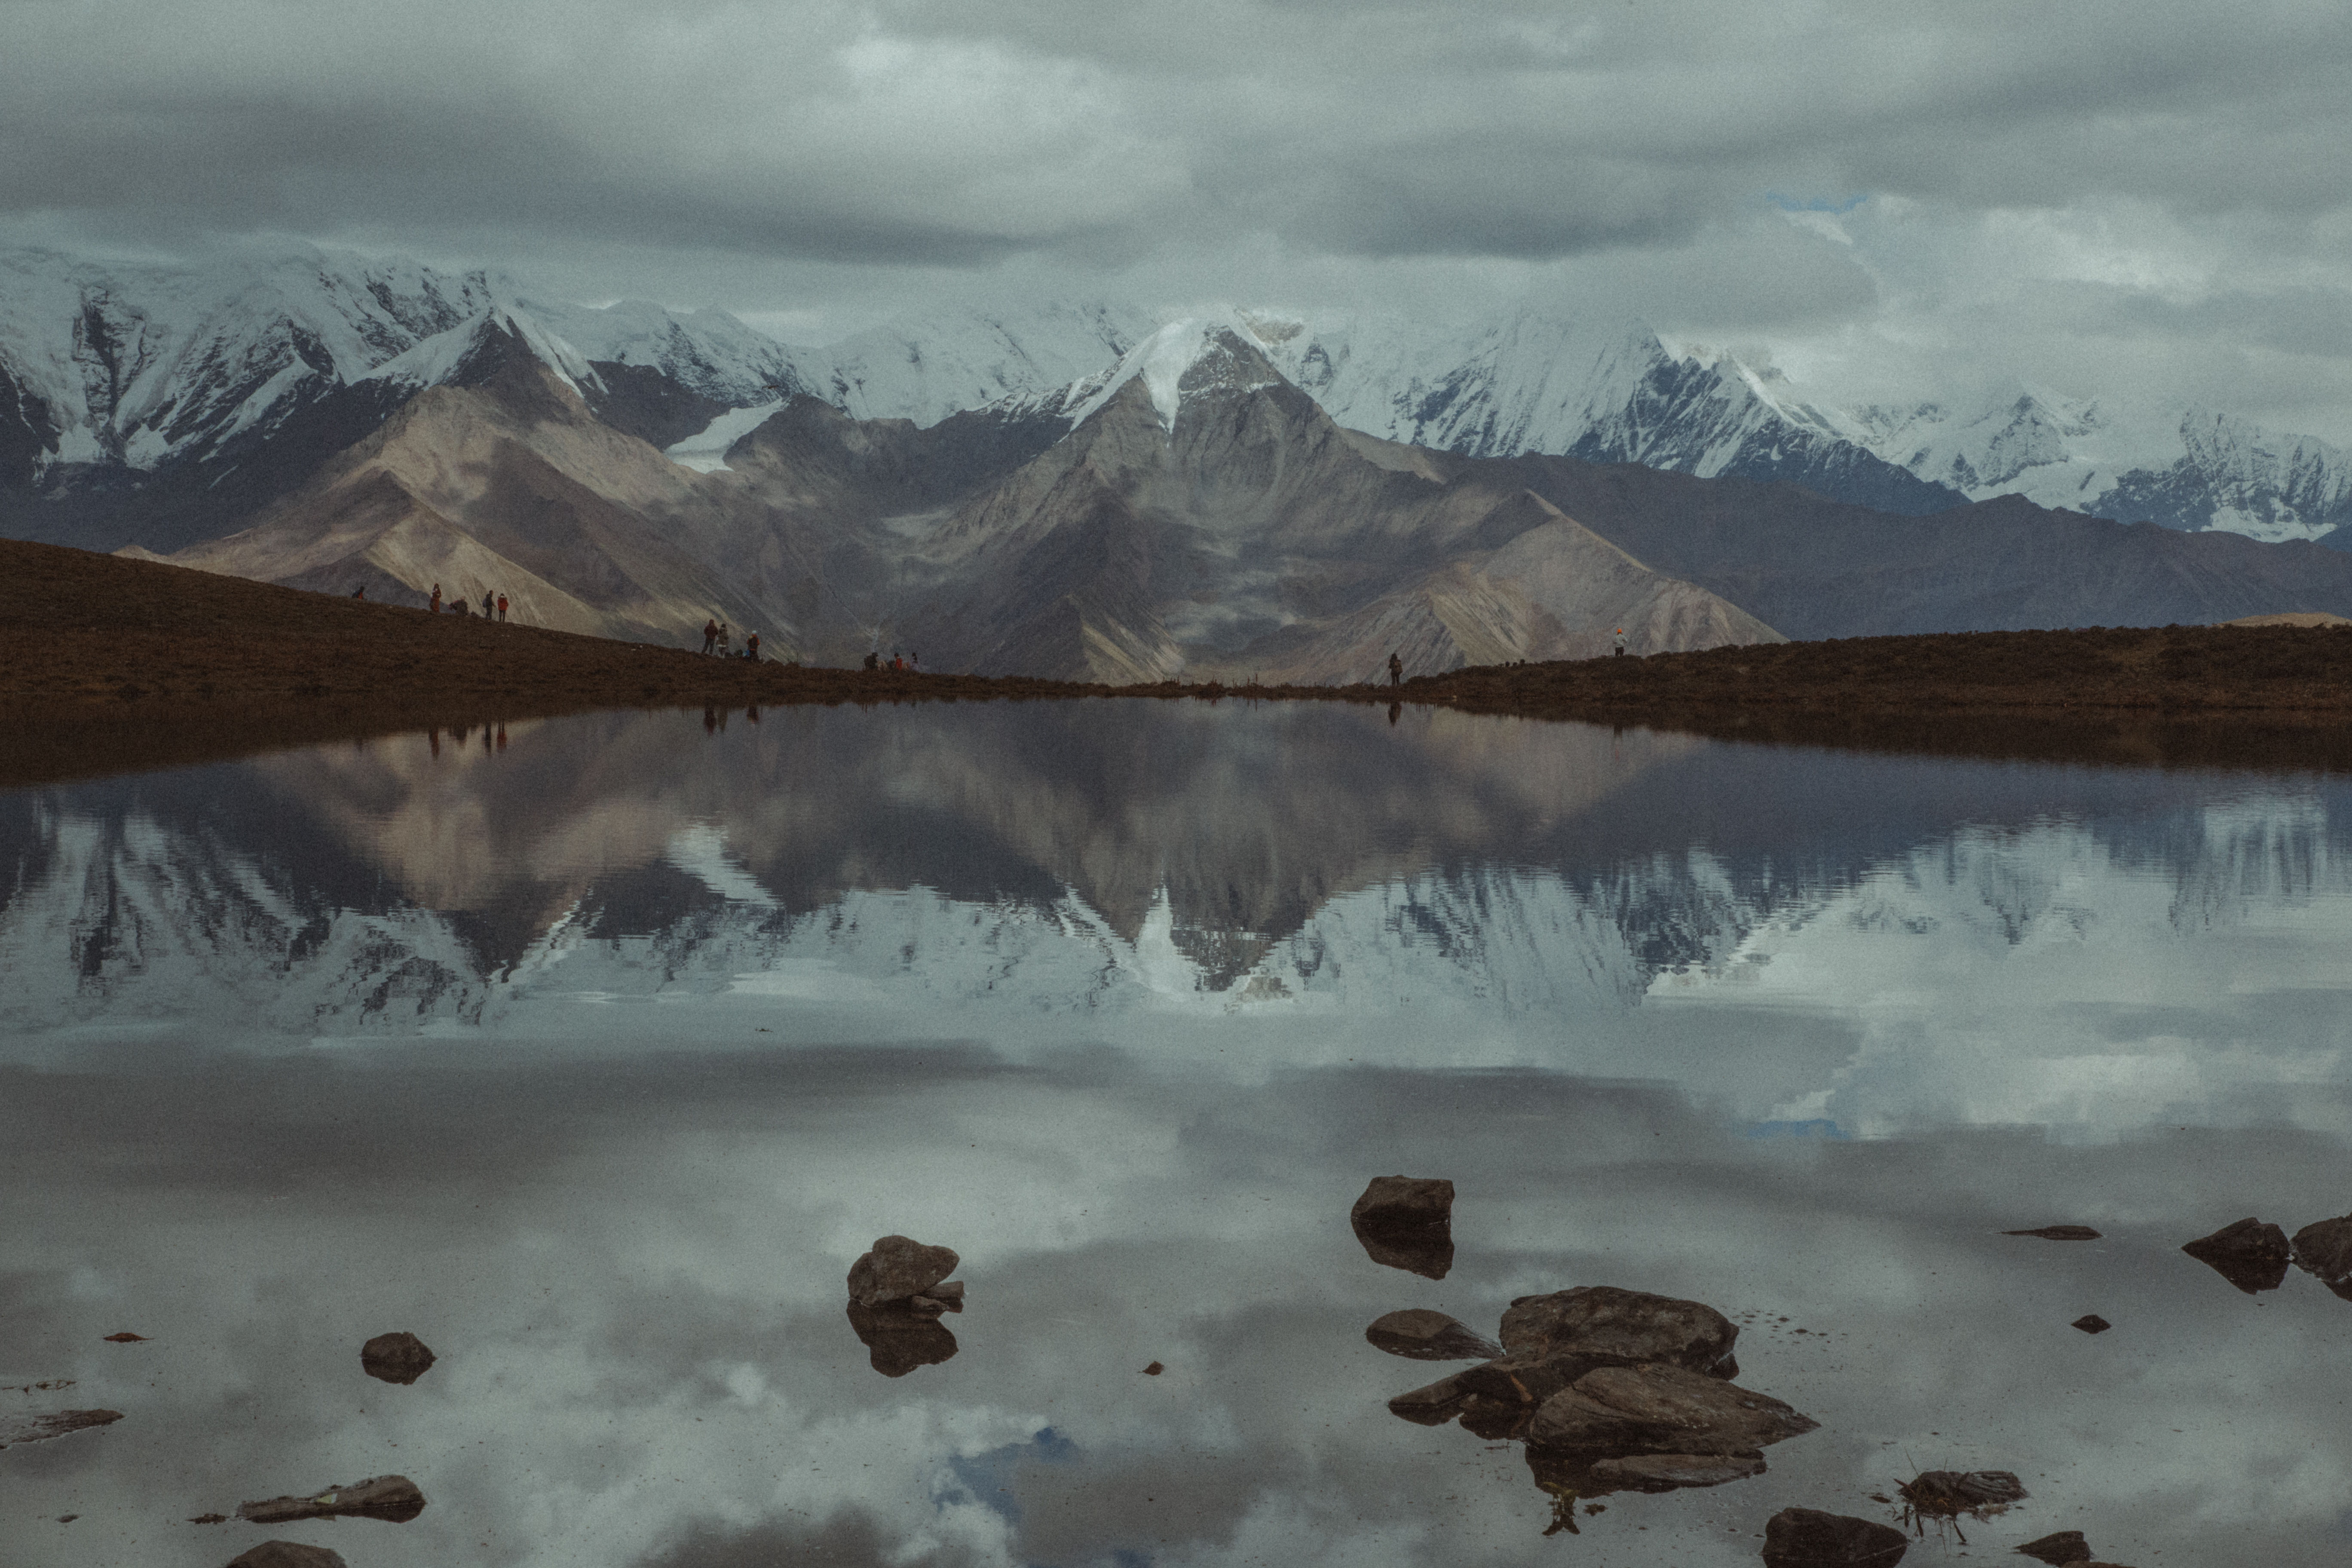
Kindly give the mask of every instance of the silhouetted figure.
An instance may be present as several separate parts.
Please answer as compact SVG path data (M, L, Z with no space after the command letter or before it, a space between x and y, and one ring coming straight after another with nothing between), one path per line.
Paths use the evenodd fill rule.
M437 615L441 612L443 595L441 585L436 582L432 587L429 607L431 613Z
M879 656L877 651L868 651L863 660L863 668L868 671L877 671L879 667Z
M1387 665L1391 686L1396 686L1401 684L1402 670L1401 657L1392 651Z
M508 619L509 602L507 596L502 594L497 596L496 604L498 619L502 623Z
M1392 701L1388 708L1388 721L1393 728L1398 722L1402 710L1402 701Z
M757 664L760 658L760 635L753 631L747 639L746 649L746 658Z
M1624 629L1621 626L1615 629L1613 643L1613 656L1622 657L1627 652L1627 638Z
M365 586L362 584L354 589L351 596L356 600L365 600Z
M703 643L701 653L706 656L711 655L716 646L719 634L719 627L715 618L707 619L703 634Z
M486 590L482 599L481 613L486 618L490 617L494 613L495 606L493 594L489 591Z

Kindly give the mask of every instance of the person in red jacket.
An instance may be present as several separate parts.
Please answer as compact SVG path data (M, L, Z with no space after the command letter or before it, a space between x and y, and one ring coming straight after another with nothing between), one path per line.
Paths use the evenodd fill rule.
M436 583L432 587L429 608L431 612L436 615L440 613L442 601L442 589L440 584Z
M509 601L505 595L501 594L497 596L496 605L498 620L504 623L508 617Z

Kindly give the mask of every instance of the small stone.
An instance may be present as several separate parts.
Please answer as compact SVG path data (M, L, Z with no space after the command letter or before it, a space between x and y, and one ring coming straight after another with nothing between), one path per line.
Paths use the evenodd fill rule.
M2018 1553L2032 1557L2055 1568L2069 1568L2074 1564L2090 1563L2092 1556L2082 1531L2063 1531L2040 1538L2014 1548Z
M0 1416L0 1447L47 1440L82 1430L110 1425L123 1418L122 1412L103 1409L50 1411L31 1415Z
M1769 1520L1761 1556L1769 1568L1891 1568L1904 1557L1908 1542L1903 1532L1884 1523L1801 1508L1789 1508Z
M2055 1225L2031 1229L2007 1231L2002 1234L2012 1237L2023 1237L2059 1241L2083 1241L2102 1239L2102 1233L2091 1227L2076 1225Z
M61 1524L68 1524L79 1519L79 1515L71 1513L58 1516L56 1521Z
M2181 1251L2213 1268L2242 1291L2251 1294L2277 1288L2284 1281L2293 1254L2288 1240L2281 1226L2249 1216L2183 1246Z
M412 1384L436 1363L436 1354L413 1333L399 1331L377 1335L364 1343L361 1354L362 1369L370 1376L385 1383L402 1385Z
M925 1294L952 1273L961 1261L958 1254L949 1247L921 1244L901 1235L878 1237L870 1250L859 1258L849 1271L847 1281L851 1298L861 1306L873 1307ZM961 1299L959 1288L954 1299Z
M272 1540L257 1545L231 1561L226 1568L347 1568L344 1558L331 1549L280 1540Z
M1368 1342L1394 1355L1421 1360L1484 1360L1501 1356L1503 1348L1487 1341L1450 1316L1429 1309L1410 1309L1388 1313L1371 1323L1365 1331Z
M209 1525L226 1522L228 1516L215 1512L209 1512L188 1518L188 1522L200 1525Z
M147 1342L147 1336L125 1331L104 1336L106 1342L124 1343L136 1342Z
M2095 1313L2086 1315L2075 1321L2070 1325L2088 1334L2095 1335L2108 1331L2114 1325Z
M1155 1360L1147 1365L1142 1371L1142 1375L1152 1376L1158 1376L1162 1374L1165 1369L1162 1363Z
M1402 1418L1426 1426L1441 1425L1460 1415L1471 1394L1461 1384L1461 1374L1457 1373L1388 1400L1388 1408Z
M419 1516L427 1501L414 1482L404 1476L388 1475L306 1496L287 1496L240 1504L236 1517L252 1522L272 1524L309 1519L364 1518L404 1523Z

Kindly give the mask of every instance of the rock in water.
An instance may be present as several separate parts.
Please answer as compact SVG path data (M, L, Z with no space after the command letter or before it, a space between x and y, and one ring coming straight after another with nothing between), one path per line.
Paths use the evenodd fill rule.
M2062 1241L2079 1241L2101 1239L2103 1234L2091 1227L2076 1225L2056 1225L2030 1229L2005 1231L2003 1235Z
M263 1542L232 1560L225 1568L348 1568L345 1560L331 1549L280 1540Z
M2278 1288L2284 1281L2292 1255L2287 1237L2279 1226L2249 1216L2183 1246L2181 1251L2213 1268L2243 1292L2251 1294Z
M54 1438L76 1431L109 1425L123 1418L121 1412L103 1409L61 1410L26 1415L0 1416L0 1448Z
M1606 1458L1593 1464L1589 1470L1590 1484L1584 1495L1595 1495L1605 1490L1656 1492L1689 1488L1710 1487L1764 1474L1767 1468L1761 1454L1705 1455L1655 1453Z
M1981 1520L2000 1513L2029 1495L2015 1473L1990 1470L1957 1472L1926 1471L1896 1488L1912 1511L1922 1518L1950 1520L1964 1514Z
M951 1331L937 1320L937 1315L919 1311L908 1301L886 1302L870 1308L852 1300L847 1308L850 1323L859 1341L868 1348L870 1363L876 1371L888 1377L901 1377L920 1366L945 1363L958 1352L959 1345Z
M1768 1568L1891 1568L1905 1556L1908 1542L1901 1531L1875 1521L1800 1508L1789 1508L1769 1520L1761 1555Z
M1401 1417L1425 1426L1441 1425L1461 1415L1471 1393L1461 1385L1461 1374L1455 1374L1394 1397L1388 1402L1389 1410Z
M1432 1279L1443 1279L1450 1270L1454 1249L1450 1230L1450 1212L1454 1194L1452 1181L1399 1176L1374 1177L1350 1211L1351 1229L1374 1262Z
M1604 1367L1586 1374L1567 1390L1545 1399L1527 1432L1529 1443L1544 1447L1687 1455L1750 1455L1764 1447L1816 1429L1818 1424L1780 1401L1681 1367L1654 1363L1630 1367Z
M437 1360L433 1352L413 1333L399 1331L379 1335L366 1342L362 1350L362 1367L367 1374L382 1382L402 1385L414 1384Z
M947 1279L960 1263L959 1254L948 1247L920 1244L902 1236L887 1236L877 1239L871 1250L858 1258L850 1270L846 1280L853 1301L868 1308L924 1295L931 1288ZM961 1300L959 1287L955 1299Z
M2019 1546L2015 1550L2018 1553L2032 1557L2054 1568L2069 1568L2073 1565L2090 1563L2091 1555L2084 1531L2063 1530Z
M1599 1366L1662 1363L1727 1377L1738 1374L1732 1353L1738 1329L1721 1314L1705 1304L1601 1285L1515 1300L1501 1320L1500 1337L1507 1352L1577 1353Z
M2095 1335L2108 1331L2114 1326L2102 1317L2095 1313L2086 1315L2072 1322L2071 1326L2087 1334Z
M1369 1325L1365 1335L1370 1343L1390 1353L1419 1360L1486 1360L1502 1355L1502 1347L1486 1340L1452 1317L1428 1309L1412 1309L1388 1313Z
M2292 1244L2296 1266L2314 1275L2340 1297L2352 1300L2352 1215L2309 1224L2295 1234Z
M236 1516L251 1522L272 1524L309 1519L364 1518L404 1523L419 1516L427 1503L420 1489L405 1476L388 1475L371 1479L349 1487L337 1487L311 1496L287 1496L240 1504Z

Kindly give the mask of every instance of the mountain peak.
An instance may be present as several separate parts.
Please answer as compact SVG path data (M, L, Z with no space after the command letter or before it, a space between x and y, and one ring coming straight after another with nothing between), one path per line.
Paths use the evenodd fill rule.
M1212 392L1239 393L1280 384L1284 379L1255 344L1246 322L1228 316L1181 319L1160 327L1134 346L1098 382L1080 384L1070 390L1069 416L1073 425L1080 424L1105 406L1128 383L1140 379L1164 429L1172 431L1183 404L1194 396Z

